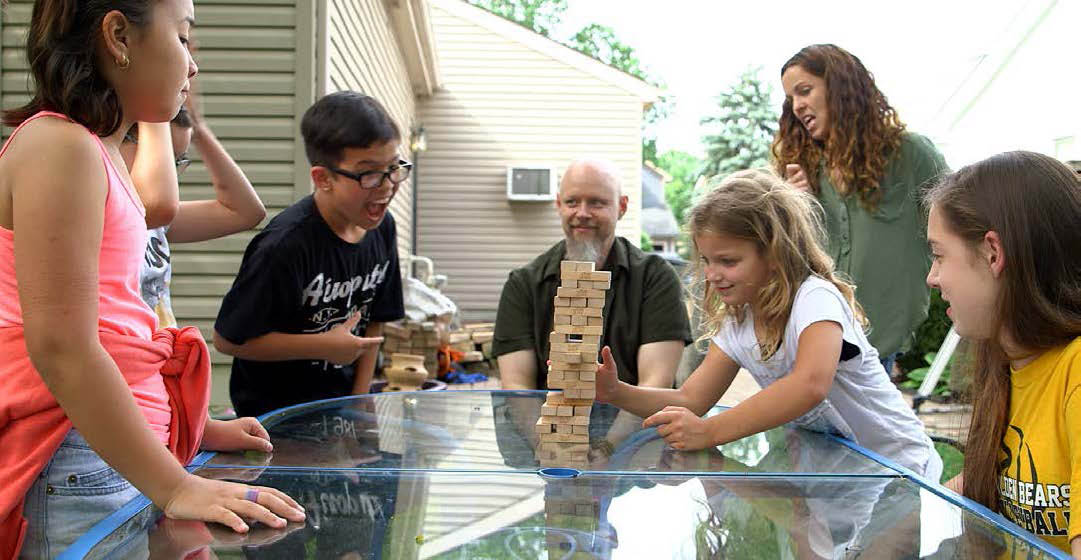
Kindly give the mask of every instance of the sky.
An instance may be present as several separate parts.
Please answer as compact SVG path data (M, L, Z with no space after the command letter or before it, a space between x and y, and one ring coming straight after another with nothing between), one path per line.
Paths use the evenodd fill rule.
M1081 136L1081 110L1076 107L1081 81L1081 43L1067 22L1081 21L1081 0L908 0L901 2L838 0L817 2L778 0L739 2L720 0L568 0L569 7L554 37L569 36L584 25L595 22L612 27L623 41L632 46L648 70L663 80L676 104L671 117L658 128L658 150L678 149L702 155L700 118L714 111L716 95L734 83L747 67L761 67L760 77L773 87L778 110L783 97L779 77L780 65L807 44L831 42L859 56L908 127L946 145L960 165L990 150L1023 148L1046 152L1055 150L1054 138ZM983 89L989 80L995 87Z

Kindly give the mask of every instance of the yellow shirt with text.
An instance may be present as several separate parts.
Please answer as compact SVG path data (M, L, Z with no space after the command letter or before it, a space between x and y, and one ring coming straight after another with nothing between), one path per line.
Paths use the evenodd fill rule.
M1065 346L1049 350L1021 369L1011 371L1011 397L1009 421L999 459L1003 469L1000 474L1001 511L1008 519L1068 553L1071 539L1081 535L1081 519L1071 516L1070 499L1070 486L1081 484L1081 336Z

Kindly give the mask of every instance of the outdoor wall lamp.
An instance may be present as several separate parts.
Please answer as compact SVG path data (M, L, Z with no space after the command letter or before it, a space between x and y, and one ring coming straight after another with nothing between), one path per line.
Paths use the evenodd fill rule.
M427 151L427 139L425 129L423 126L416 126L411 131L410 150L414 153Z

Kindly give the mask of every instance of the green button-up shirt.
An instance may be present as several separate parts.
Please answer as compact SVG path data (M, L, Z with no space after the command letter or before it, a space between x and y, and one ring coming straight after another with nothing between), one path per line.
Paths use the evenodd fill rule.
M875 211L867 211L857 194L842 197L831 181L824 165L819 169L818 180L820 186L818 198L823 207L829 252L835 261L836 270L846 274L856 285L856 297L866 311L870 323L869 340L883 357L907 349L915 330L927 317L929 293L925 280L930 266L930 255L926 240L926 216L919 201L924 189L948 170L944 159L929 139L913 133L906 133L898 152L890 161L880 185L883 192Z
M625 382L638 385L637 355L639 346L658 341L679 340L688 345L692 339L686 310L682 302L682 287L672 267L659 256L644 253L625 239L617 236L602 270L612 272L611 287L606 294L604 312L604 326L601 344L610 346L619 371L619 378ZM537 388L546 388L549 335L553 327L554 298L560 283L560 263L565 254L565 242L561 241L526 266L512 271L503 288L497 314L492 354L498 356L520 350L533 350L536 356Z

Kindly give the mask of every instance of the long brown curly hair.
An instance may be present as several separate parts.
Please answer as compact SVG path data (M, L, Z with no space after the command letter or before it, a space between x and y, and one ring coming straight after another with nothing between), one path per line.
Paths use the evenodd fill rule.
M829 134L824 142L814 140L794 113L791 98L785 98L777 132L771 150L776 171L783 177L786 165L795 163L802 167L814 192L819 192L817 171L823 159L841 195L858 193L864 206L871 210L876 207L881 195L879 185L891 156L899 149L905 126L876 85L873 76L856 56L833 44L818 44L803 48L782 66L781 75L791 67L797 66L825 81L830 124Z

